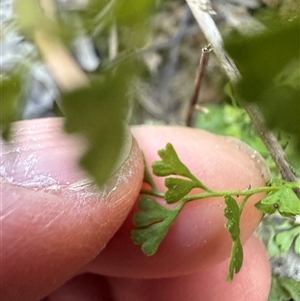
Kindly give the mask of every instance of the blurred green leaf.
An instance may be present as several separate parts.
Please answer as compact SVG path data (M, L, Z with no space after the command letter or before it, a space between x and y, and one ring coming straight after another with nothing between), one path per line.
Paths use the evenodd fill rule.
M268 228L270 232L270 237L269 237L267 245L268 253L271 257L279 257L281 254L280 248L279 247L275 241L276 231L275 233L274 225L270 225Z
M300 25L299 16L290 22L281 22L278 20L269 25L268 30L256 36L246 37L235 33L226 41L225 45L227 50L237 64L242 74L242 79L237 86L238 95L243 101L250 102L254 102L259 106L265 117L268 126L272 128L278 128L290 133L294 134L297 141L297 146L300 147L300 124L299 120L300 112L300 92L299 85L286 85L289 80L278 84L278 79L283 71L292 65L293 78L298 76L298 72L300 65L299 49L300 37Z
M240 85L242 96L246 96L253 101L272 83L275 77L294 59L298 65L299 43L299 19L294 20L294 21L282 23L280 21L272 23L267 30L258 35L250 36L242 36L236 32L226 39L225 47L238 65L240 71L243 77Z
M234 107L235 106L236 108L237 104L236 98L234 94L234 89L231 83L229 81L224 87L224 91L225 95L227 95L230 99Z
M86 140L87 150L81 160L81 164L94 178L98 185L102 186L120 162L117 161L123 156L126 151L128 140L128 129L125 122L128 106L127 90L131 77L127 70L131 70L134 75L135 63L127 61L127 62L110 71L106 72L98 81L94 80L91 86L63 95L63 106L66 118L65 128L68 133L80 133Z
M137 0L129 2L122 0L111 0L99 1L95 0L89 2L88 10L82 12L80 15L86 30L93 32L94 38L96 38L101 31L101 37L98 38L102 39L105 32L107 35L113 24L117 26L119 47L121 51L143 46L147 37L147 31L149 28L149 18L155 7L156 0L147 0L141 1Z
M21 79L19 76L12 74L6 74L1 77L0 98L0 107L1 109L0 118L1 134L4 139L8 139L10 131L10 123L14 121L18 120L19 117L21 104L20 105L21 83Z
M164 238L175 220L179 212L177 208L173 209L169 209L165 208L160 205L153 199L151 197L143 196L139 201L138 206L141 211L140 211L134 215L133 221L136 227L131 233L132 238L135 244L141 244L142 251L149 256L153 255Z
M288 291L290 296L293 301L300 301L300 282L293 279L287 278L280 278L280 283L283 288L287 291Z
M298 140L292 135L286 135L286 145L284 148L286 158L292 170L296 176L300 178L300 157L296 142ZM283 135L282 132L281 135ZM299 121L300 123L300 118Z
M89 26L89 30L97 26L106 18L107 18L106 22L110 25L112 24L111 21L113 21L120 25L124 25L130 27L136 27L137 25L141 26L141 25L146 23L150 14L153 10L155 6L156 0L149 0L141 1L135 0L129 3L128 1L122 0L105 0L101 1L93 0L89 2L88 8L81 13L81 17Z
M276 275L272 275L272 283L271 290L269 296L268 301L290 301L291 297L290 293L283 287L281 285L280 280L281 278Z
M300 226L291 219L283 219L284 222L281 223L277 221L270 222L266 222L266 218L263 221L264 226L268 229L270 233L268 238L267 243L268 254L272 257L278 257L287 252L293 247L295 254L300 254Z
M272 283L271 290L269 296L268 301L300 301L300 283L297 281L293 279L277 276L279 275L272 275Z
M295 243L294 250L295 254L299 254L300 256L300 236L299 234L295 239ZM299 230L298 229L299 233L300 234L300 229Z
M128 49L139 48L145 45L148 37L149 21L151 14L154 10L156 0L145 0L141 1L135 0L134 3L129 3L125 0L118 0L115 7L114 12L115 19L119 29L120 42L121 46L123 45Z
M300 87L300 68L297 68L298 65L299 67L299 61L295 60L292 60L278 75L275 79L278 85L287 86L291 87L295 89L299 89Z
M277 245L278 245L282 253L283 252L288 252L291 247L293 242L295 241L295 253L298 254L300 253L298 252L297 252L299 248L299 245L297 245L296 237L297 239L297 236L299 241L300 230L300 226L298 224L290 229L279 233L275 236L275 241Z
M124 25L130 26L144 23L147 18L148 17L150 12L153 11L156 0L152 0L134 1L134 4L132 3L129 4L128 1L124 0L118 0L116 3L115 10L114 10L118 23L120 23Z
M14 11L17 17L16 19L17 25L21 31L25 34L30 37L33 35L33 31L35 30L46 21L41 8L40 6L40 2L36 0L16 0L14 6Z
M34 37L37 30L46 32L49 38L51 36L54 38L61 37L66 44L69 41L74 38L74 34L75 28L69 22L65 22L61 19L55 20L47 17L41 5L40 1L34 0L17 0L14 6L14 12L16 15L16 25L21 33L25 35L26 38L30 40L34 40Z

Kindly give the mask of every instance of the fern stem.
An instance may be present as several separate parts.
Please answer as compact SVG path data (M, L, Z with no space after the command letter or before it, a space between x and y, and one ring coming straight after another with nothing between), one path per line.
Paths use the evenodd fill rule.
M269 187L261 187L249 189L241 190L234 190L206 191L202 193L190 195L186 196L181 200L186 203L191 201L204 199L214 197L224 197L225 195L250 197L252 195L265 192L266 193L279 191L282 187L283 186L273 186ZM165 194L164 193L153 190L142 189L140 194L150 195L154 197L165 198ZM300 183L299 182L291 183L289 181L288 186L293 189L296 189L300 187ZM247 197L246 200L248 199Z

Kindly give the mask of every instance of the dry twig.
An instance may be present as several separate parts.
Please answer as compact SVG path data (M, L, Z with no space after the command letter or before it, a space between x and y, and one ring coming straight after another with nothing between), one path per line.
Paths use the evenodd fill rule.
M203 77L205 73L211 51L212 49L210 44L209 43L206 47L202 48L202 52L195 80L195 85L193 93L191 97L189 106L186 118L186 126L191 126L193 112L197 103L199 96L200 89Z
M89 85L89 79L74 59L69 51L60 40L49 32L44 29L36 28L34 34L34 40L40 52L52 73L60 89L64 92L69 92L76 89ZM41 0L41 6L44 12L46 18L47 18L53 22L56 22L56 16L55 18L56 9L56 5L54 0Z

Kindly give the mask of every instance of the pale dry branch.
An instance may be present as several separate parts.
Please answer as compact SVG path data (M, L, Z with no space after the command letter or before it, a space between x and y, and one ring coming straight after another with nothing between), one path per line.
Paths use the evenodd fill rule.
M59 38L51 34L52 33L43 29L36 28L34 34L34 41L55 79L58 86L62 92L69 92L82 87L89 85L89 79L72 56L70 52ZM56 23L56 5L53 0L42 0L41 4L45 17L51 21Z
M237 82L240 77L240 73L237 68L235 64L232 60L226 53L223 46L223 41L220 33L212 17L212 14L215 14L209 1L203 0L200 1L196 0L186 0L198 24L206 38L209 43L213 49L216 56L231 82Z
M42 30L36 30L34 36L35 44L38 46L39 50L56 81L56 82L60 89L64 92L69 92L82 87L89 85L89 79L81 69L68 50L60 41L53 36L52 37L48 34Z
M119 42L117 25L115 24L114 23L111 27L109 34L109 38L108 42L109 46L109 58L110 60L114 60L117 56L118 54Z

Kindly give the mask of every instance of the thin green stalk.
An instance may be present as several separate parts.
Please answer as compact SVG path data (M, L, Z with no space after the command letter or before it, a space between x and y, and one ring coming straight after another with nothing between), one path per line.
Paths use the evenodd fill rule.
M153 190L141 189L140 194L144 195L148 195L156 197L164 198L165 197L165 193L160 192L154 189Z
M215 197L224 197L225 195L238 196L249 196L249 197L254 194L265 192L267 193L270 192L274 191L275 192L282 188L282 186L273 186L271 187L261 187L243 190L228 190L212 191L208 191L198 194L190 195L186 196L181 200L185 202L186 202L208 198ZM164 198L165 194L161 192L158 192L154 190L148 190L144 189L140 192L143 194L150 195L156 197ZM293 189L295 188L299 188L300 187L300 183L288 183L288 186Z
M252 195L249 195L245 196L245 197L242 201L239 206L240 211L240 215L241 214L243 210L246 203L250 197Z

